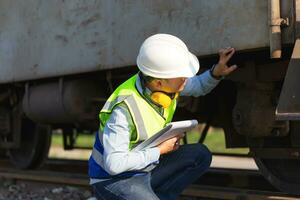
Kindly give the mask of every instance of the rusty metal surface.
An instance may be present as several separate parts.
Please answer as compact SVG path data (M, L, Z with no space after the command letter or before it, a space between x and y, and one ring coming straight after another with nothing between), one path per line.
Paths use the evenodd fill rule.
M130 65L134 65L139 46L146 37L157 32L170 33L178 36L184 40L193 52L199 56L215 54L220 47L232 46L240 50L260 48L269 46L267 6L267 1L255 0L217 0L213 1L201 0L170 1L154 0L128 0L124 1L110 0L93 0L89 1L77 0L33 0L21 1L1 0L0 5L0 25L1 29L0 36L0 83L27 80L108 69ZM284 0L285 10L290 11L292 3Z
M275 121L275 106L272 99L275 99L276 94L273 83L259 82L255 82L257 83L239 84L237 95L237 102L234 107L232 115L232 121L235 129L239 134L244 135L250 138L269 136L277 137L286 136L289 131L289 124L284 121Z
M277 119L282 120L300 120L300 86L299 82L300 72L300 40L299 38L296 42L293 53L291 58L286 76L283 87L281 91L281 92L278 105L276 111L276 115Z

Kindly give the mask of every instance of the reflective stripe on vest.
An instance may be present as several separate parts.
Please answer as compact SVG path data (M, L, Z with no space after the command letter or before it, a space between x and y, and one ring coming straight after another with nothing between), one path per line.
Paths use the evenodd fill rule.
M144 140L148 138L147 135L147 133L142 116L135 100L133 96L125 95L121 95L119 96L111 102L109 101L107 101L101 111L101 112L105 110L112 110L114 106L120 103L126 101L124 102L128 105L130 105L131 111L131 115L134 115L136 126L136 128L138 132L140 135L140 139L142 139Z
M105 104L99 115L100 121L100 130L103 131L105 125L114 107L119 104L123 102L126 104L132 117L134 124L136 128L137 138L131 138L131 145L146 139L150 137L164 127L168 123L171 121L176 108L176 99L173 100L170 107L164 110L164 116L157 112L141 94L137 90L135 84L136 84L137 74L129 79L121 85L114 91Z

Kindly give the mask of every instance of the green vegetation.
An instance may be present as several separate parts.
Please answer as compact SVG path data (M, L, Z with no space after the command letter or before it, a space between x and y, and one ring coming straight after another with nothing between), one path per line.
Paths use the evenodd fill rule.
M94 134L79 134L77 137L75 146L92 147L94 142ZM63 146L63 143L62 134L58 133L53 133L52 136L52 143L50 143L54 146Z
M246 154L249 152L248 148L242 148L226 149L225 146L225 139L224 134L222 129L210 129L204 142L205 145L214 153L226 153L231 154L229 153L240 154ZM92 147L94 142L94 135L88 134L90 135L84 134L79 134L76 141L76 146ZM190 133L187 134L187 137L188 143L195 143L199 140L200 136L199 131L195 130ZM52 135L52 145L55 146L62 146L63 142L62 141L62 134L58 134L56 133Z
M204 144L214 153L219 153L238 154L248 154L249 150L248 148L226 148L225 145L225 137L224 133L222 129L210 129L205 139ZM198 130L195 130L187 134L187 139L188 143L197 143L201 135Z

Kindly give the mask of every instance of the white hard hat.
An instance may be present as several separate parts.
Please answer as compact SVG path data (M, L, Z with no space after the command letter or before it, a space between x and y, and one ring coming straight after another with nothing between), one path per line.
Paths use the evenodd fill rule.
M199 62L196 56L191 53L188 49L184 42L178 38L172 35L168 34L156 34L151 36L145 40L140 49L137 59L137 65L140 71L145 75L157 78L167 78L188 77L192 77L198 72L199 68Z

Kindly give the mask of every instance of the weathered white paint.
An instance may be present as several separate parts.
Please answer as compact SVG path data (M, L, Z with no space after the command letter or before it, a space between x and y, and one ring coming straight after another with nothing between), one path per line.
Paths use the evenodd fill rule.
M199 56L213 54L221 47L232 46L240 50L260 48L269 46L268 25L268 8L266 0L169 0L69 0L0 0L0 83L27 80L93 71L120 67L128 65L135 65L135 60L139 47L144 39L153 33L170 33L176 35L184 40L192 52Z

